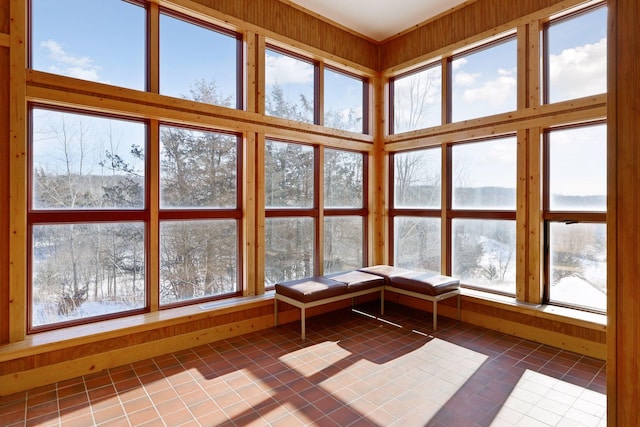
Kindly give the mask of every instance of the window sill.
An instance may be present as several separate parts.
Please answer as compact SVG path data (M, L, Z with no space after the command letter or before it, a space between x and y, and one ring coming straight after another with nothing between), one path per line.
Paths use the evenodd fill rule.
M466 289L462 288L462 294L463 298L477 301L483 304L519 313L530 315L539 318L547 319L573 325L606 332L607 322L607 316L603 314L592 313L581 310L543 304L535 304L520 302L513 297L504 296L476 290Z
M202 319L238 311L260 305L273 305L273 291L257 296L239 297L175 308L88 324L59 329L35 334L27 336L23 341L6 344L0 344L0 362L50 351L81 345L101 340L125 336L135 332L142 332L149 331L162 327L175 325L189 321Z

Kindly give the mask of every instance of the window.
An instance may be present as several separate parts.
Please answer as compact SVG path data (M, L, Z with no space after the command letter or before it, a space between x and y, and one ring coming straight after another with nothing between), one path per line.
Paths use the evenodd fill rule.
M239 135L162 125L160 132L160 305L173 305L199 299L235 295L240 293L239 222L241 218L238 178L241 174L238 161L240 154L240 139Z
M366 111L367 109L367 84L362 78L350 75L340 71L325 67L324 70L324 125L333 128L362 133L368 133L368 124Z
M30 65L33 69L80 79L120 86L140 90L146 90L147 81L146 76L146 9L134 3L118 0L84 1L71 0L31 0L31 11Z
M508 36L467 52L456 55L452 58L450 67L452 72L451 107L451 121L456 122L517 110L517 42L515 36Z
M315 189L315 177L317 173L316 148L307 145L268 140L265 149L265 270L265 284L270 285L283 281L314 275L317 213L317 193Z
M607 77L607 13L606 2L599 5L560 17L549 22L544 28L543 36L544 64L544 103L552 103L597 94L606 93Z
M393 261L396 266L410 269L423 270L441 271L441 220L442 152L440 147L395 153L391 156L393 175L393 206L391 210L393 243Z
M242 72L241 37L234 33L179 15L166 11L160 15L160 94L167 95L221 106L242 109Z
M365 199L365 156L361 153L325 148L324 156L324 274L356 269L364 266L364 262L366 258L365 245L365 221L367 213Z
M606 204L607 190L606 166L607 152L605 123L550 129L544 134L545 162L545 186L544 211L547 254L547 282L546 286L547 300L552 303L606 312Z
M460 278L466 284L484 289L511 295L515 295L515 243L516 189L517 178L516 163L516 137L511 137L500 138L454 144L450 148L451 174L448 181L451 192L451 270L453 275Z
M365 181L367 162L363 153L267 139L265 152L265 285L271 286L279 282L313 275L344 271L361 267L366 259L366 218L368 214ZM319 214L321 208L324 212L323 235L319 235ZM322 170L318 160L321 150L325 161ZM323 199L319 197L321 184L323 184Z
M442 68L439 62L428 66L417 71L395 77L390 82L390 97L392 101L390 114L393 127L389 133L398 133L435 126L442 124Z
M75 323L145 308L147 303L145 239L147 218L145 194L146 182L146 125L141 122L74 112L32 107L30 120L31 138L29 151L31 168L30 193L30 208L27 216L31 243L30 255L29 330L51 329L62 323Z
M266 49L266 65L265 74L266 82L265 111L267 115L309 123L318 123L318 109L316 105L318 98L316 79L318 65L304 58L271 47Z

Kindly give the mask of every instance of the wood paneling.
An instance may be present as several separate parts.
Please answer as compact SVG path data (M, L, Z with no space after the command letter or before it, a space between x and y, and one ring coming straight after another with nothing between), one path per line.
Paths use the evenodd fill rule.
M194 0L196 2L269 31L300 42L330 54L356 63L371 69L378 69L377 45L355 34L333 25L326 21L310 15L297 8L278 0Z
M608 36L609 62L609 110L608 143L609 157L608 214L608 323L610 328L608 362L608 426L640 426L640 364L640 287L638 283L640 276L640 229L638 221L640 217L640 146L637 141L640 130L640 64L638 60L640 53L640 41L637 24L640 19L640 5L637 0L612 0L608 2L609 8L609 32Z
M0 343L9 341L9 308L8 304L9 296L9 237L8 233L9 227L9 212L5 207L9 199L9 117L9 48L0 47L0 207L0 321ZM6 16L1 13L0 16Z
M424 55L455 46L463 47L465 41L484 33L493 32L497 29L506 30L505 24L514 25L514 21L540 10L552 6L564 7L581 3L581 1L551 0L524 0L512 1L507 3L503 0L478 0L463 8L455 10L451 13L429 22L413 31L402 35L383 44L380 50L380 69L385 70L413 60Z

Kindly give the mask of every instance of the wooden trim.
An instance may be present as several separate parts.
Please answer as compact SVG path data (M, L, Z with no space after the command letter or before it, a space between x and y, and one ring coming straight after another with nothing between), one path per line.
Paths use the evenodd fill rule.
M528 108L524 110L444 125L436 128L431 128L414 131L387 137L386 150L391 151L396 151L425 146L436 145L446 142L454 142L468 140L489 135L495 136L514 132L519 129L538 127L551 127L569 123L593 121L607 116L606 94L603 94L555 104L544 105L537 108Z
M265 212L265 190L266 186L265 181L265 151L266 139L263 133L256 134L255 162L254 166L255 172L255 238L255 265L254 263L257 293L262 294L265 288L265 223L266 219Z
M27 191L27 112L25 100L26 96L26 76L25 72L26 56L26 39L27 18L26 3L22 0L10 0L10 68L9 72L10 90L9 122L10 130L10 160L9 167L10 179L9 198L10 232L9 243L10 247L9 280L9 341L14 342L24 340L26 333L26 315L27 253L27 225L26 221Z
M10 36L9 34L1 33L0 34L0 47L10 47Z
M279 135L284 138L290 137L303 138L317 144L327 144L360 151L367 151L372 148L373 136L344 131L275 117L263 116L256 113L248 112L145 92L91 82L30 70L27 73L28 82L26 95L28 100L50 105L77 108L81 106L102 112L140 118L155 118L162 121L239 132L261 131Z
M244 197L242 209L243 210L242 231L242 245L243 249L241 259L244 261L242 267L244 284L243 288L245 296L256 295L260 295L264 293L264 281L258 281L254 266L257 264L257 237L256 228L257 217L255 213L257 212L257 172L256 168L257 160L257 138L255 133L247 133L244 139L243 161L242 170L244 174L244 187L242 193Z
M146 182L150 187L148 191L149 217L148 228L146 231L147 235L148 247L146 252L148 257L147 264L148 283L146 285L149 301L149 307L152 312L159 310L160 300L159 287L160 281L160 246L159 229L160 195L159 180L155 179L147 179ZM148 148L147 155L150 158L146 161L149 166L149 177L160 176L160 137L159 124L157 120L151 120L149 124Z
M543 237L542 180L542 153L541 128L532 128L528 130L527 153L527 181L526 196L528 200L528 233L526 242L528 251L525 284L525 301L531 303L538 304L543 302L544 275L543 271L544 257Z
M370 265L388 264L389 258L389 218L388 214L389 200L389 160L384 148L384 136L387 128L386 124L388 116L388 104L387 89L388 85L381 75L377 73L372 83L374 94L374 99L385 99L383 103L378 102L373 108L374 134L374 149L369 164L368 178L369 186L369 228L370 232L368 239L370 245L369 258Z

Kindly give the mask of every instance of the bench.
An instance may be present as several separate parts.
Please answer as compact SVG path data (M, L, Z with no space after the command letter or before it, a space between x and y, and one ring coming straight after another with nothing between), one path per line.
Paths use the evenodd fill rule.
M352 303L357 296L380 292L381 314L384 314L384 294L385 290L429 301L433 303L433 329L437 331L437 302L457 296L457 318L460 319L460 297L459 280L435 273L419 272L387 265L378 265L362 268L358 270L324 276L317 276L282 282L275 284L274 313L274 324L278 326L278 300L287 303L301 310L301 337L305 340L306 309L342 300L352 298Z

